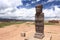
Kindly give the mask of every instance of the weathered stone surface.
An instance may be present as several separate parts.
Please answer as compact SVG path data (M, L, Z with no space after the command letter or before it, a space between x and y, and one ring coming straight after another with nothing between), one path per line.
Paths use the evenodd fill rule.
M42 7L43 9L42 5L37 5L36 8L35 20L35 26L36 32L34 37L36 38L40 38L40 39L44 37L44 13L42 13Z
M42 33L39 37L39 35L40 33L37 33L38 35L36 36L37 38L35 38L32 36L29 37L28 40L52 40L52 35L51 34L45 34L45 37L43 39L42 36L44 36ZM35 34L35 35L37 35ZM41 36L41 37L40 36ZM39 39L40 38L40 39ZM42 39L41 38L42 38Z
M42 13L42 7L43 9L42 5L37 4L39 5L36 6L36 10L37 14Z
M26 36L26 33L22 32L24 33L21 33L21 36L24 37Z
M36 33L35 36L35 38L42 39L44 36L44 34L42 33ZM38 31L40 31L39 29Z

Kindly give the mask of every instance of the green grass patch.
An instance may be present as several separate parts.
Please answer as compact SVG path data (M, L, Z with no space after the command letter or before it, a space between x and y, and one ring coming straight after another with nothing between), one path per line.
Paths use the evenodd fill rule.
M55 25L55 23L44 23L44 25Z
M26 21L12 21L10 22L4 22L0 23L0 28L11 25L16 24L21 24L25 22Z
M21 24L26 22L28 21L13 21L9 22L1 22L0 24L0 28L4 28L3 27L15 24ZM57 25L54 23L46 23L45 21L44 25ZM29 24L32 24L30 25L35 25L35 22ZM26 23L28 24L30 23Z

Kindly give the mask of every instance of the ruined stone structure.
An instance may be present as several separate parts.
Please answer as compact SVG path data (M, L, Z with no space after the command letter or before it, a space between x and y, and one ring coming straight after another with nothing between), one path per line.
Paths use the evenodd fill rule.
M59 23L59 21L57 20L49 20L48 23Z
M42 10L43 6L41 5L37 5L36 8L35 20L35 26L36 32L34 37L37 38L38 38L42 39L44 36L44 13L42 13Z

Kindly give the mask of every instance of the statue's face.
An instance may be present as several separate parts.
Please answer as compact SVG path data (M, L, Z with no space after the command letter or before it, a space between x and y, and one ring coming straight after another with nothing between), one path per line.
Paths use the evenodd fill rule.
M36 13L42 13L42 5L37 5L36 8Z
M37 6L36 11L36 12L41 13L42 12L42 8L38 8Z
M36 8L36 12L41 12L41 8Z

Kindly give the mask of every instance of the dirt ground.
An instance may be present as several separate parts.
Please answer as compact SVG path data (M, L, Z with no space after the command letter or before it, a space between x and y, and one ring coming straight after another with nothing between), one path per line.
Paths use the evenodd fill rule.
M25 22L27 23L19 24L18 24L7 26L4 28L0 28L0 40L23 40L27 38L29 37L27 36L32 36L31 33L32 35L35 31L35 27L32 23L34 22L30 23L32 22ZM60 40L60 26L58 25L45 25L44 28L44 33L47 34L45 33L50 33L52 36L52 40ZM24 33L22 32L26 33L26 37L22 37L21 34L22 33Z

